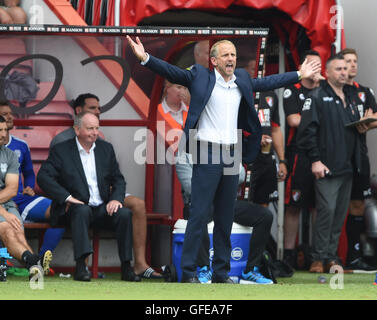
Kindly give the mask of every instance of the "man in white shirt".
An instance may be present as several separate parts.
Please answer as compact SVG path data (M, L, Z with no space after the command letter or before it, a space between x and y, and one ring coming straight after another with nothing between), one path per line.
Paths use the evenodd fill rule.
M197 63L188 70L181 69L146 53L143 45L137 36L136 43L127 35L128 42L135 55L146 67L172 82L185 86L189 89L191 96L189 110L182 137L182 142L188 142L191 147L196 146L200 157L194 157L190 215L186 230L182 253L182 282L199 283L196 273L196 261L200 247L203 230L207 227L206 222L210 206L214 203L214 245L213 272L212 283L233 283L229 277L231 248L230 236L233 220L234 206L237 193L238 181L238 165L235 160L236 155L240 148L235 148L238 142L242 142L243 146L241 151L244 162L249 163L254 160L260 149L261 133L261 126L254 108L253 91L266 91L297 82L303 77L310 76L314 73L319 72L319 67L313 64L304 64L300 71L271 76L261 79L251 79L246 70L236 68L237 55L235 46L228 40L217 41L210 49L210 59L215 71L210 70ZM194 129L194 139L190 141L189 135ZM239 139L238 132L244 132L246 136ZM217 148L217 152L212 151Z
M157 273L151 266L149 266L146 260L146 249L147 227L147 221L145 201L144 200L129 193L126 193L123 202L124 206L132 211L133 233L134 271L136 274L144 278L162 278L161 274ZM100 119L101 109L99 98L95 95L90 93L85 93L79 95L74 101L72 106L76 115L82 112L90 112ZM74 138L76 135L72 126L56 135L52 140L50 144L50 149L55 145L61 142ZM98 140L102 140L100 136Z
M70 223L72 232L72 239L74 247L74 257L76 264L74 279L80 281L90 281L90 274L85 265L85 259L93 252L88 234L89 226L92 225L96 228L109 228L115 230L122 272L122 280L129 281L140 281L140 277L136 276L130 264L132 257L132 214L128 208L123 208L123 203L125 191L125 182L118 165L112 145L104 140L98 140L99 128L99 119L90 112L85 112L75 116L74 125L76 137L56 145L51 150L48 158L42 165L37 178L38 184L42 189L53 201L51 208L51 225L62 217L66 217Z

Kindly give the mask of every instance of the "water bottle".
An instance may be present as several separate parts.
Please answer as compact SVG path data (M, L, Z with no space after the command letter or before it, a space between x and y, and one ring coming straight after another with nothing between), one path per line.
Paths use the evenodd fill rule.
M7 268L6 259L4 258L0 258L0 281L2 281L3 282L7 280Z

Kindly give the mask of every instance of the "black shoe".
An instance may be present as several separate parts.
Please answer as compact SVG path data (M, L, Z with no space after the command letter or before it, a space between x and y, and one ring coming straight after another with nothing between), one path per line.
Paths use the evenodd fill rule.
M87 267L85 268L80 270L76 269L74 275L74 280L79 281L83 281L87 282L91 281L91 274L87 268Z
M213 276L212 279L212 283L219 283L234 284L233 280L228 277L224 278L218 278Z
M289 250L285 249L284 252L284 256L283 261L287 264L293 269L296 269L297 267L297 255L295 250Z
M191 278L182 278L181 283L200 283L200 281L199 281L197 276L195 276Z
M361 273L365 272L366 273L375 273L377 272L377 268L372 266L368 264L360 257L348 263L345 269L348 270L352 270Z
M128 266L124 266L120 269L122 269L121 278L121 280L126 281L135 282L139 282L141 281L141 277L135 274L132 268L133 267Z

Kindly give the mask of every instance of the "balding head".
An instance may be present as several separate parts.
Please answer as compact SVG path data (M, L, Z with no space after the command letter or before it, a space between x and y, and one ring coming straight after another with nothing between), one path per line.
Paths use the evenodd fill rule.
M75 116L74 123L74 129L77 137L80 143L85 150L90 149L95 141L96 141L99 135L99 120L97 116L90 112L84 112Z
M203 40L198 42L197 42L194 48L194 55L195 63L202 65L204 67L208 68L209 64L209 41L207 40Z

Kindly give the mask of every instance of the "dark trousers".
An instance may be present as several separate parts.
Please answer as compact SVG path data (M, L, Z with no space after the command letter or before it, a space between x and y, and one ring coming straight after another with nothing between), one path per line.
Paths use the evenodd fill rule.
M269 239L271 227L273 220L273 214L269 209L257 204L252 203L242 200L236 200L235 205L234 222L244 226L251 227L253 228L252 235L250 239L248 259L246 267L246 272L253 270L254 266L260 266L262 255L265 249ZM210 265L209 256L209 252L210 242L208 234L208 229L206 229L203 234L200 248L197 259L197 265L201 267ZM212 211L209 215L209 221L212 220ZM187 215L183 217L187 220Z
M115 231L118 247L118 251L121 262L131 261L132 257L132 214L130 210L126 208L121 208L111 216L108 215L106 209L106 204L103 204L97 207L93 207L86 205L72 205L69 210L68 213L70 220L74 253L74 259L77 260L94 252L88 234L90 226L97 229L107 229Z
M234 222L247 227L253 227L252 235L250 239L248 259L246 267L246 272L253 270L254 266L260 266L262 255L265 249L269 239L273 217L272 212L267 208L263 207L260 205L241 200L236 200Z
M208 228L204 230L202 237L201 243L196 262L197 266L201 267L206 266L210 267L209 254L210 244L210 240L208 232ZM183 213L183 217L185 220L189 220L190 205L186 203L184 209ZM210 210L210 214L208 215L207 224L213 220L213 206Z
M237 193L238 179L238 174L224 174L224 168L231 167L235 164L227 164L222 155L227 153L233 157L232 150L221 152L221 156L218 154L214 155L211 148L207 148L208 152L208 164L197 163L193 165L190 217L187 224L183 246L181 262L182 272L182 278L186 279L196 277L197 259L201 244L202 236L207 228L207 219L212 203L214 207L214 220L213 241L214 245L213 272L214 277L221 279L227 277L230 269L230 260L231 248L230 237L233 220L234 204ZM212 159L220 159L219 164L214 164ZM200 149L200 159L204 153Z
M323 178L315 181L316 203L317 214L313 233L312 260L326 262L337 260L337 251L339 239L346 216L351 196L352 178L352 174L348 174L340 176Z

